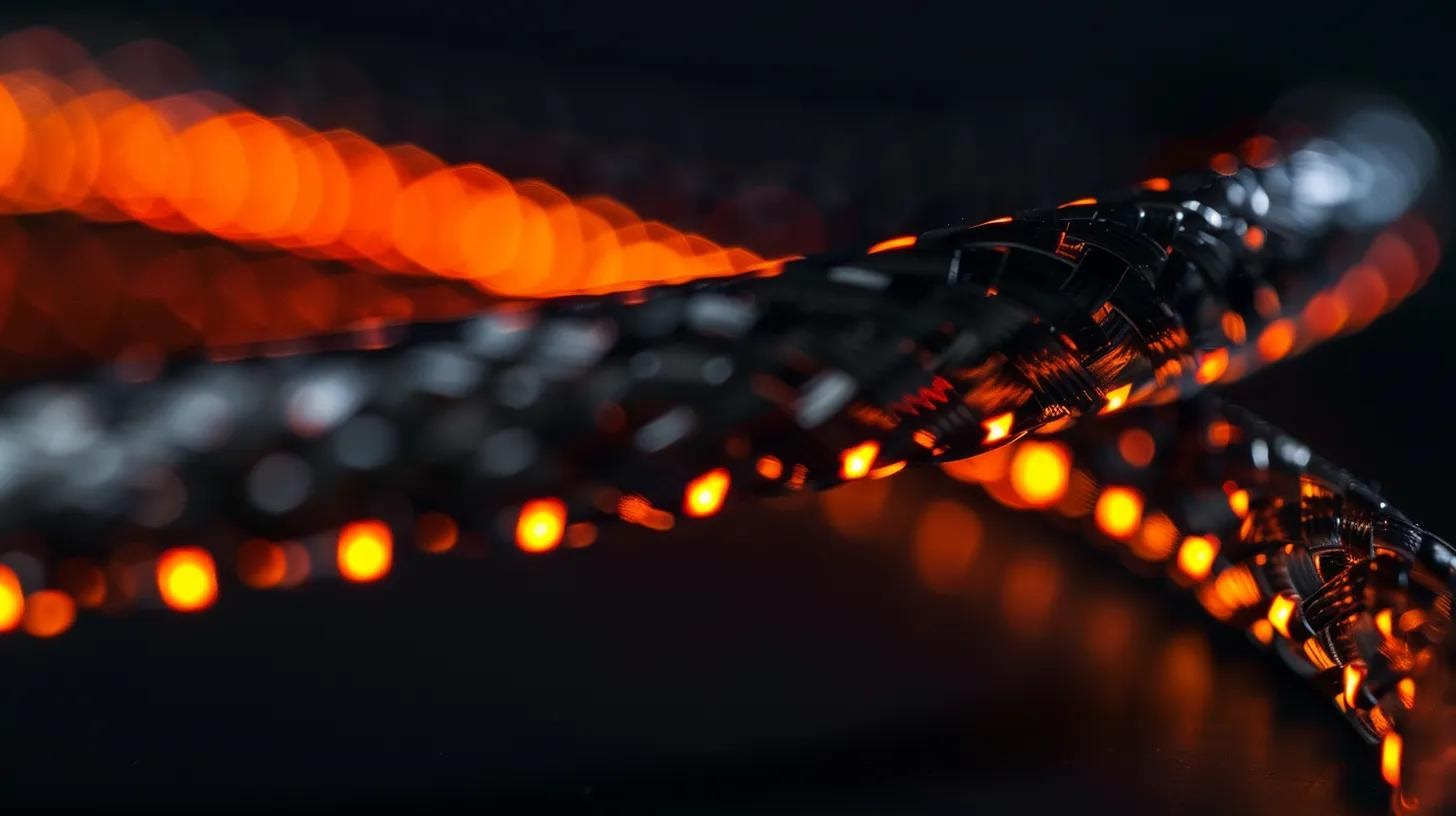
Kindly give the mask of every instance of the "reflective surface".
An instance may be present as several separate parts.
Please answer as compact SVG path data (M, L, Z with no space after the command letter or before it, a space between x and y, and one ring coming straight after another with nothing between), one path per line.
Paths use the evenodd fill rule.
M1112 557L1001 508L939 474L909 471L899 476L727 513L679 536L615 529L591 547L548 560L507 558L408 560L378 586L318 586L294 593L224 597L215 613L193 617L156 612L89 621L59 641L6 640L11 666L1 717L9 724L0 789L10 801L207 803L221 795L259 804L430 801L592 802L611 806L733 812L815 807L854 812L978 809L1372 813L1384 810L1384 792L1370 750L1296 679L1232 633L1213 630L1192 602L1124 570Z

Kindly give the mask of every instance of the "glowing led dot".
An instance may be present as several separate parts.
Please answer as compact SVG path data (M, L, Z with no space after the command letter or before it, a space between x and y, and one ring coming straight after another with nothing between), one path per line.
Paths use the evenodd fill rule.
M1209 445L1215 448L1225 448L1233 439L1233 429L1231 424L1223 420L1215 420L1209 424L1206 435Z
M1131 537L1137 530L1142 520L1143 502L1141 494L1135 488L1116 486L1112 486L1105 489L1098 498L1094 511L1094 516L1099 528L1110 537L1124 540Z
M1239 167L1239 160L1234 154L1227 152L1223 152L1215 155L1210 159L1210 167L1217 173L1224 176L1231 176L1235 174Z
M12 569L6 565L0 564L0 632L11 631L19 625L24 615L24 596L18 578Z
M1206 536L1190 536L1185 538L1178 552L1177 563L1180 570L1194 580L1203 580L1209 575L1219 548L1218 541Z
M1094 197L1085 197L1069 201L1059 205L1059 208L1065 208L1069 207L1093 205L1097 204L1098 199Z
M1156 444L1151 434L1141 428L1129 428L1118 434L1117 447L1120 455L1127 463L1135 467L1142 468L1147 467L1153 460L1156 454Z
M1416 688L1416 684L1413 678L1405 677L1400 680L1397 685L1397 691L1403 705L1406 709L1413 708L1415 704Z
M1375 616L1374 620L1377 628L1385 638L1390 638L1394 637L1393 628L1393 612L1389 609L1381 609Z
M453 549L458 540L459 532L458 526L452 517L444 513L432 512L423 514L416 520L415 529L416 540L421 550L430 553L443 553Z
M783 474L783 464L778 458L770 455L766 455L759 458L756 464L756 472L765 479L770 480L778 480Z
M840 475L845 480L859 479L868 475L872 468L875 460L879 453L879 444L874 441L868 441L848 449L841 453L841 464Z
M1246 324L1242 316L1232 311L1226 311L1221 319L1221 327L1226 337L1235 344L1243 344L1247 338Z
M1131 393L1132 383L1127 383L1109 392L1106 397L1106 402L1100 413L1105 414L1114 412L1125 406Z
M1256 252L1263 248L1267 237L1265 230L1258 226L1250 226L1243 237L1243 244L1250 250Z
M1195 377L1200 384L1208 384L1216 381L1226 373L1229 363L1229 354L1227 349L1219 348L1204 353L1198 367Z
M688 483L685 489L683 507L686 514L693 517L706 517L717 513L722 507L731 483L731 478L727 469L719 468L703 474Z
M393 538L390 529L383 521L371 519L353 522L346 525L339 531L336 556L338 569L341 575L348 580L361 583L377 581L387 575L392 566Z
M877 243L870 247L867 252L869 254L875 254L901 248L913 247L917 241L917 236L910 235L891 238Z
M1244 518L1248 514L1250 506L1250 497L1249 492L1245 489L1236 489L1229 493L1227 498L1230 509L1234 514L1240 518Z
M1014 413L1007 412L983 421L982 425L985 431L984 443L989 444L999 441L1008 437L1012 429L1014 421Z
M929 449L934 447L936 442L936 437L934 433L926 429L920 429L913 434L912 439L915 443L921 447Z
M1366 672L1364 664L1358 663L1350 663L1344 667L1342 676L1343 686L1343 693L1345 704L1348 708L1354 708L1356 705L1358 693Z
M1069 482L1071 457L1066 447L1058 442L1027 441L1017 447L1010 466L1010 479L1012 488L1020 499L1027 504L1036 507L1046 507L1055 504L1066 494Z
M1383 741L1381 751L1381 767L1382 775L1386 782L1393 787L1399 787L1400 785L1403 744L1402 738L1393 731L1386 734Z
M1272 642L1274 635L1274 631L1273 627L1268 620L1262 618L1255 621L1250 627L1251 634L1263 645L1268 645Z
M1267 615L1267 619L1280 634L1286 638L1291 638L1289 624L1296 606L1296 601L1292 596L1281 594L1272 599Z
M23 623L24 630L32 636L44 638L54 637L66 631L74 622L77 609L72 598L62 590L48 589L31 593L26 600L25 605Z
M1257 342L1257 349L1260 357L1268 363L1277 360L1288 354L1292 349L1296 338L1294 323L1288 319L1281 319L1275 321L1265 328Z
M199 547L179 547L165 551L157 561L156 570L157 586L163 601L170 607L178 611L196 611L208 607L216 600L218 589L214 562L210 552Z
M1143 189L1160 192L1167 191L1171 188L1171 183L1169 179L1165 177L1155 177L1144 180L1139 186Z
M529 553L540 553L549 551L558 546L563 537L566 524L566 506L561 500L552 498L530 500L522 506L516 528L516 544L522 550Z
M286 554L282 546L274 542L254 538L240 545L236 554L236 562L239 578L245 585L257 589L267 589L280 586L287 576L288 567Z

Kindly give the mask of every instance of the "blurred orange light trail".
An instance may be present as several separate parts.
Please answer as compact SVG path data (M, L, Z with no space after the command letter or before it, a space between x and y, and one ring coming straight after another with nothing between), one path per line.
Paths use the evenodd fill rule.
M361 520L346 525L339 531L337 549L337 564L340 574L349 581L362 583L376 581L386 576L392 567L393 537L388 525L378 520Z
M879 453L879 444L874 441L868 441L844 451L841 455L841 477L846 480L851 480L863 478L870 473L875 460Z
M204 609L213 604L217 598L218 586L214 562L210 552L198 547L178 547L164 552L158 560L156 568L157 585L163 601L174 610L188 612Z
M267 245L316 257L371 263L394 273L430 274L467 280L486 292L508 297L543 297L633 290L649 285L748 272L764 260L745 249L731 248L645 220L620 203L601 197L574 200L540 180L513 182L478 164L449 165L413 144L382 147L352 131L315 132L298 121L251 112L217 95L199 92L157 99L140 99L110 82L99 65L87 64L64 75L85 78L84 91L38 69L0 72L0 211L22 213L66 210L101 220L133 219L169 231L206 232L233 242ZM11 37L63 40L56 32L32 30ZM913 236L883 243L881 248L913 245Z

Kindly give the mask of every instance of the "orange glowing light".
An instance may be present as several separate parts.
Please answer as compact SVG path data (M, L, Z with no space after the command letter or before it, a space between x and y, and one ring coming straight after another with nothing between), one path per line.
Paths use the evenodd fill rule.
M1125 406L1131 393L1132 385L1130 382L1118 387L1107 393L1105 405L1098 413L1105 414L1114 412Z
M851 480L863 478L868 475L879 453L879 444L874 441L867 441L841 452L841 477L845 480Z
M974 227L993 225L999 224L1010 223L1015 219L1010 216L1004 216L977 223Z
M1342 677L1343 685L1343 694L1345 705L1349 708L1355 708L1358 694L1366 673L1364 663L1352 662L1344 666Z
M166 551L159 557L156 567L156 583L163 601L174 610L188 612L204 609L213 604L218 594L218 586L213 558L207 550L199 547L178 547Z
M368 519L349 523L339 530L336 557L339 573L349 581L363 583L377 581L386 576L392 567L393 549L393 537L390 528L382 520Z
M1210 422L1207 430L1206 437L1210 446L1217 448L1226 447L1233 439L1233 426L1225 420L1218 419Z
M717 513L723 505L731 483L730 473L725 468L717 468L703 474L689 482L685 489L683 507L686 514L693 517L706 517Z
M76 606L72 598L62 590L46 589L31 593L25 600L23 624L24 630L32 636L43 638L53 637L61 634L71 627L76 617Z
M1258 226L1250 226L1243 237L1243 244L1251 251L1258 251L1263 248L1266 241L1267 235L1265 230Z
M1007 438L1011 432L1014 420L1014 414L1010 411L983 421L982 424L985 431L984 444L990 444Z
M598 533L597 526L590 522L577 522L567 526L565 534L566 545L572 548L581 548L589 546L596 541Z
M917 241L917 236L911 235L907 235L892 238L881 241L873 245L867 250L867 254L875 254L901 248L913 247Z
M1226 373L1229 363L1229 354L1227 348L1218 348L1207 352L1203 354L1196 372L1196 380L1201 384L1208 384L1216 381Z
M1242 316L1232 311L1227 311L1221 318L1221 327L1226 337L1235 344L1243 344L1247 338L1247 331L1246 324Z
M1236 489L1229 493L1227 497L1228 503L1231 510L1234 514L1240 518L1244 518L1248 514L1250 506L1250 493L1245 489Z
M1137 533L1128 543L1134 554L1145 560L1155 562L1164 560L1172 554L1179 532L1172 520L1162 513L1156 512L1150 514L1141 525Z
M912 439L918 446L928 449L934 448L936 441L936 435L932 432L926 429L919 429L913 434Z
M1028 505L1036 507L1047 507L1057 503L1067 492L1070 475L1071 456L1066 446L1058 442L1027 441L1017 447L1013 456L1010 468L1010 479L1012 488L1020 499Z
M1250 627L1251 634L1262 644L1266 646L1273 642L1274 632L1272 624L1267 620L1262 618L1253 622Z
M1217 173L1224 176L1231 176L1235 174L1239 168L1239 162L1238 157L1231 153L1224 152L1214 155L1210 160L1210 167Z
M567 513L565 504L557 498L543 498L529 501L522 506L516 528L516 543L521 550L528 553L544 553L557 547L563 539L566 523Z
M1165 177L1154 177L1145 180L1139 184L1142 189L1159 192L1168 191L1171 187L1171 183L1169 179Z
M1272 599L1267 615L1269 621L1280 634L1286 638L1291 638L1289 624L1296 606L1296 601L1292 596L1285 594L1279 594Z
M1381 751L1381 769L1384 780L1393 787L1400 787L1403 741L1399 734L1392 731L1386 734L1383 740Z
M1141 493L1134 488L1121 486L1108 486L1099 496L1094 509L1094 516L1099 529L1112 538L1123 540L1130 538L1138 529L1142 521L1143 501Z
M25 599L17 575L9 566L0 564L0 632L11 631L19 625L24 615ZM1 116L4 109L0 109ZM2 92L4 86L0 86Z
M783 474L783 464L778 458L770 455L766 455L759 458L756 464L756 472L763 478L771 481L779 479Z
M869 478L878 480L887 478L898 473L907 467L908 461L902 460L875 468L869 472Z
M1349 317L1349 309L1340 294L1332 292L1321 292L1314 295L1306 305L1302 315L1304 324L1314 338L1323 339L1338 333L1345 325Z
M1119 434L1117 444L1119 453L1127 463L1139 468L1147 467L1154 460L1156 453L1156 443L1151 434L1142 428L1128 428Z
M1178 552L1177 563L1180 570L1192 579L1200 581L1208 577L1220 546L1217 541L1207 536L1188 536L1184 540Z
M1059 205L1059 208L1065 208L1077 206L1095 205L1099 201L1094 197L1082 197Z
M239 546L236 555L236 563L239 579L247 586L257 589L268 589L280 586L287 576L288 569L287 556L282 546L274 542L260 539L252 539Z
M1416 684L1413 678L1405 677L1400 680L1397 685L1397 692L1404 706L1408 709L1413 708L1415 704L1416 688Z
M1285 356L1292 350L1296 337L1295 324L1289 319L1285 318L1275 321L1267 326L1261 334L1257 342L1257 349L1260 357L1267 362L1273 362Z
M423 513L416 521L415 528L416 541L421 550L435 554L447 552L457 544L459 535L458 525L450 515L437 512Z
M1393 612L1389 609L1382 609L1374 616L1374 621L1377 628L1385 638L1390 638L1394 637L1393 622Z

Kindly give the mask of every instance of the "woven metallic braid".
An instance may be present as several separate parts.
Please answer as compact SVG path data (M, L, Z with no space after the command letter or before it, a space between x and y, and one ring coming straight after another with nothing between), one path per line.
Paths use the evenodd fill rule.
M491 531L523 501L539 495L562 496L573 519L616 516L616 498L629 493L671 509L688 479L714 466L728 468L737 495L833 484L907 461L962 458L1003 444L1030 430L1130 404L1167 400L1200 387L1199 369L1212 353L1234 375L1294 347L1299 309L1414 201L1416 189L1330 193L1331 180L1360 178L1387 152L1426 137L1412 121L1396 118L1402 136L1372 152L1366 131L1262 150L1255 162L1153 181L1123 193L889 242L889 249L796 259L738 278L510 307L469 320L404 326L316 340L302 357L297 342L230 363L179 361L153 382L121 382L110 373L14 388L4 397L0 530L40 535L50 548L93 550L117 539L192 540L221 522L275 535L327 529L383 494L449 511ZM1267 326L1286 333L1274 355L1252 342ZM765 456L784 463L780 474L765 478L753 465Z
M1386 776L1394 785L1404 770L1412 771L1410 792L1396 799L1397 809L1410 809L1421 799L1421 786L1429 789L1424 807L1434 803L1444 778L1423 765L1451 759L1456 731L1449 728L1456 706L1449 689L1452 590L1456 585L1456 548L1412 522L1366 485L1319 457L1292 437L1243 411L1205 394L1173 405L1144 408L1063 434L1075 485L1050 515L1085 519L1086 532L1096 540L1127 546L1128 560L1142 569L1158 564L1221 622L1249 631L1252 640L1270 648L1333 702L1365 738L1383 745ZM1111 489L1129 490L1139 504L1140 528L1128 534L1109 523L1097 498ZM1118 451L1124 433L1145 434L1157 456L1131 464ZM1403 742L1414 735L1415 746L1403 760Z

